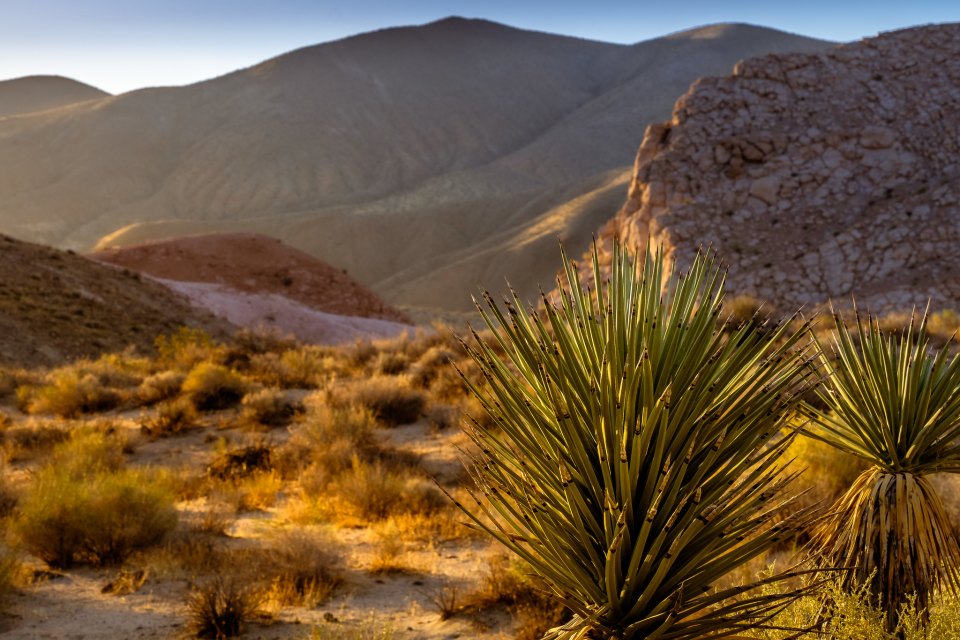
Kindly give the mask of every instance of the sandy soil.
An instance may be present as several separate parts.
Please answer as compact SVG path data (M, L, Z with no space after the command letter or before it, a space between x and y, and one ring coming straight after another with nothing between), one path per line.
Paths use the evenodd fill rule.
M371 622L391 630L391 639L444 640L462 638L489 640L510 638L510 621L504 613L489 613L476 616L459 615L442 621L432 600L444 589L464 594L479 583L488 570L490 558L499 551L485 539L436 540L408 547L403 559L411 570L389 574L373 574L369 570L379 540L373 528L315 525L343 550L343 584L332 599L314 608L292 607L270 612L250 624L242 637L254 639L307 639L315 627L338 635L368 627ZM103 587L117 576L117 569L80 568L61 573L52 572L15 596L6 618L0 621L0 636L13 639L92 640L106 638L184 638L190 582L185 578L150 574L137 593L119 596L101 594ZM139 434L139 412L129 412L116 417L116 425L127 432L136 452L128 458L128 464L146 464L203 469L212 457L211 439L224 437L237 444L255 436L232 428L232 410L205 420L202 427L178 436L151 441ZM385 441L421 456L425 469L440 476L458 473L457 448L465 436L457 430L435 431L423 422L379 432ZM304 527L291 524L283 499L274 508L240 514L227 531L230 543L240 544L270 537L286 527ZM278 445L290 438L290 430L280 429L256 436ZM178 504L182 518L188 518L202 506L195 501ZM136 559L127 562L126 568L137 568Z

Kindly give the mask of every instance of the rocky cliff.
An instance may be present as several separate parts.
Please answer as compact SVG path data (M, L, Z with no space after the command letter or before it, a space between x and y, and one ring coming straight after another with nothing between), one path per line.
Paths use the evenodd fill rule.
M683 265L701 245L714 245L729 265L731 291L765 298L784 308L855 297L873 310L923 306L929 297L935 307L957 307L960 297L960 23L902 30L815 54L769 55L739 63L730 77L700 79L675 105L672 121L649 127L639 150L627 202L606 230L630 243L662 242Z

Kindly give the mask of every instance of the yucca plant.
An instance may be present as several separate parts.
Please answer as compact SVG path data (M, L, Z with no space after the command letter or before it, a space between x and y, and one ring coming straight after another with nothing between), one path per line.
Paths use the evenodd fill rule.
M748 584L724 589L714 586L726 573L791 538L805 523L807 512L783 508L793 501L787 487L795 474L785 470L780 457L794 436L784 420L813 377L802 332L780 324L758 327L754 322L725 334L720 314L725 277L712 254L699 254L685 275L672 269L665 280L664 254L647 252L640 270L623 249L615 248L606 281L594 248L594 282L605 283L594 292L580 286L576 267L564 257L566 278L556 305L546 299L543 314L524 309L515 294L503 310L489 298L481 312L493 336L487 343L476 334L468 349L489 382L482 390L472 386L493 421L477 422L468 432L482 453L470 462L484 499L466 511L476 523L533 567L556 597L576 614L570 623L550 631L544 638L680 639L729 636L760 625L804 590L796 585L761 596L751 589L797 575L791 570Z
M849 592L867 584L877 606L885 609L887 631L895 630L901 608L915 594L917 608L925 612L938 587L956 590L960 582L960 550L938 494L925 476L934 472L960 472L960 357L950 354L948 348L931 351L927 330L927 317L911 320L908 330L897 337L883 334L876 320L856 318L856 331L852 333L838 313L833 314L833 349L820 351L826 382L817 392L826 410L805 409L816 425L808 434L860 458L870 464L831 510L832 514L817 530L810 546L820 554L821 564L850 569L842 576L842 584Z

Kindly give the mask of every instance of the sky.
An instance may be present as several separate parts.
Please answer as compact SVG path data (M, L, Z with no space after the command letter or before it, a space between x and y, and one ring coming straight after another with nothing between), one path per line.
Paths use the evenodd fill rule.
M745 22L831 40L848 41L890 30L927 23L960 21L960 0L806 0L790 2L779 0L573 0L163 0L0 0L0 80L36 74L64 75L115 93L148 86L187 84L227 73L297 48L386 27L424 23L452 15L487 19L523 28L621 43L632 43L689 28L719 22Z

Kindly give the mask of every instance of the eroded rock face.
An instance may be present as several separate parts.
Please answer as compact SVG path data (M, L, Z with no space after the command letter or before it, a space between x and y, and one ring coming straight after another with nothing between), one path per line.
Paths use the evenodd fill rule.
M818 54L772 55L741 62L729 77L701 79L677 102L671 122L649 127L638 153L628 200L609 229L631 243L662 242L682 264L689 261L699 245L714 245L730 268L730 291L755 295L787 308L856 296L858 303L877 311L925 305L928 297L936 308L960 305L960 23L893 32Z

